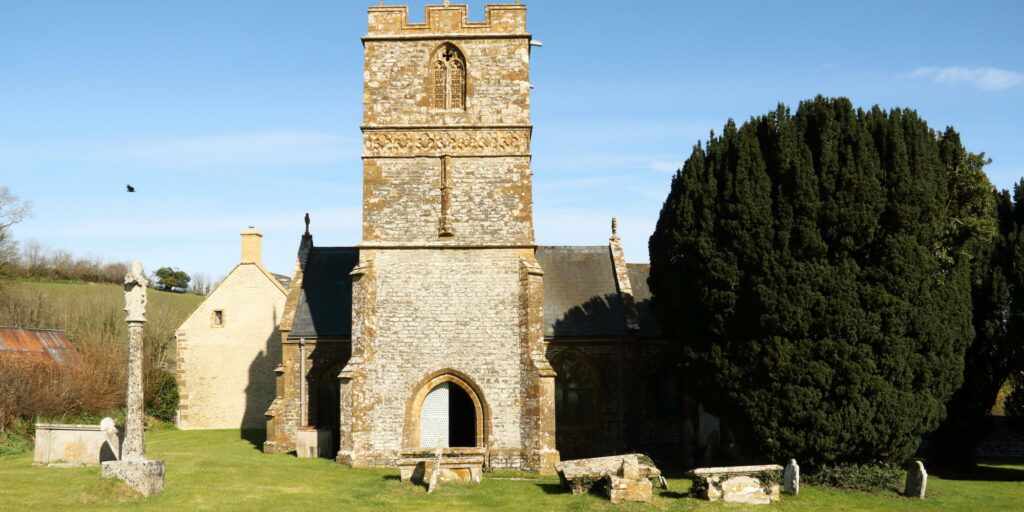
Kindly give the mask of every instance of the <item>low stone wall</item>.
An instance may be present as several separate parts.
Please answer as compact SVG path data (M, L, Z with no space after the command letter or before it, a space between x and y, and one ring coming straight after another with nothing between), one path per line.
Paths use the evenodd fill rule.
M34 461L36 464L69 466L98 465L105 461L116 460L116 447L111 447L107 442L106 437L99 425L49 424L36 424ZM119 429L119 437L123 440L123 429Z

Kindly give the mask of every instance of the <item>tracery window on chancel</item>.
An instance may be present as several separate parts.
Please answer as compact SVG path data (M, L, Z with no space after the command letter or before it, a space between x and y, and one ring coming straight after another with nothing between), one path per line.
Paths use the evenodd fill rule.
M466 78L466 66L465 59L459 49L450 43L446 43L437 50L431 64L432 102L433 108L446 110L453 109L465 109Z
M559 427L582 428L594 426L598 407L598 378L596 372L584 357L578 354L570 352L557 360L554 366L557 374L555 383L556 423Z

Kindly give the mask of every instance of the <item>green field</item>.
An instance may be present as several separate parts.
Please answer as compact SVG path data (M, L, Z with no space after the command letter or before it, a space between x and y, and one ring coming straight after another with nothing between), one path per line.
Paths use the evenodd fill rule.
M903 511L1024 511L1024 465L991 467L984 476L992 481L954 480L930 477L927 500L912 500L890 493L871 495L833 491L804 486L799 497L784 496L781 504L766 506L725 505L686 498L687 480L670 479L670 491L658 491L653 504L613 505L596 496L573 496L560 491L556 478L517 473L488 473L482 485L448 484L429 496L423 487L399 482L396 470L352 470L327 460L299 459L289 455L263 455L256 446L260 443L244 440L238 431L179 431L171 429L149 433L148 456L166 460L166 493L146 500L136 496L119 482L101 480L99 468L53 468L32 466L32 454L0 457L0 510L48 510L86 511L90 510L217 511L307 511L332 510L413 511L497 510L506 511L660 510Z

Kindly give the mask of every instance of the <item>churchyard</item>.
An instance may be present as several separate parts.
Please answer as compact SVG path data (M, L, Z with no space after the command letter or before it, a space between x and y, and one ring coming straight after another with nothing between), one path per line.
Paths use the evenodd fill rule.
M183 431L161 426L147 433L148 456L167 462L165 493L149 498L140 497L118 481L101 479L98 468L59 468L32 466L32 453L0 457L0 510L90 511L94 510L201 511L368 510L409 511L440 510L565 511L600 510L672 510L889 511L1019 511L1024 501L1024 461L985 467L979 480L946 479L939 475L930 476L928 498L921 500L902 498L894 491L871 494L836 491L803 485L799 496L783 495L781 503L761 507L707 502L688 497L689 483L680 472L668 471L669 490L656 489L652 504L612 504L597 495L573 495L560 489L557 478L517 472L486 473L482 484L446 484L429 496L424 487L400 482L397 470L348 468L325 459L301 459L288 454L263 455L257 445L263 438L233 430Z

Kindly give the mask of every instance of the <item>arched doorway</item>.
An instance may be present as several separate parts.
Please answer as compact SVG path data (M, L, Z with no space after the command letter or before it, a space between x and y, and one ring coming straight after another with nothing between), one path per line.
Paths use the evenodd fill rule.
M445 447L476 447L476 409L472 399L464 389L449 382L441 382L431 389L425 398L420 410L420 448L433 448L439 445Z
M412 395L407 403L403 445L409 450L432 449L438 446L454 448L483 448L487 446L489 409L479 389L466 377L454 370L444 370L429 375L414 386Z

